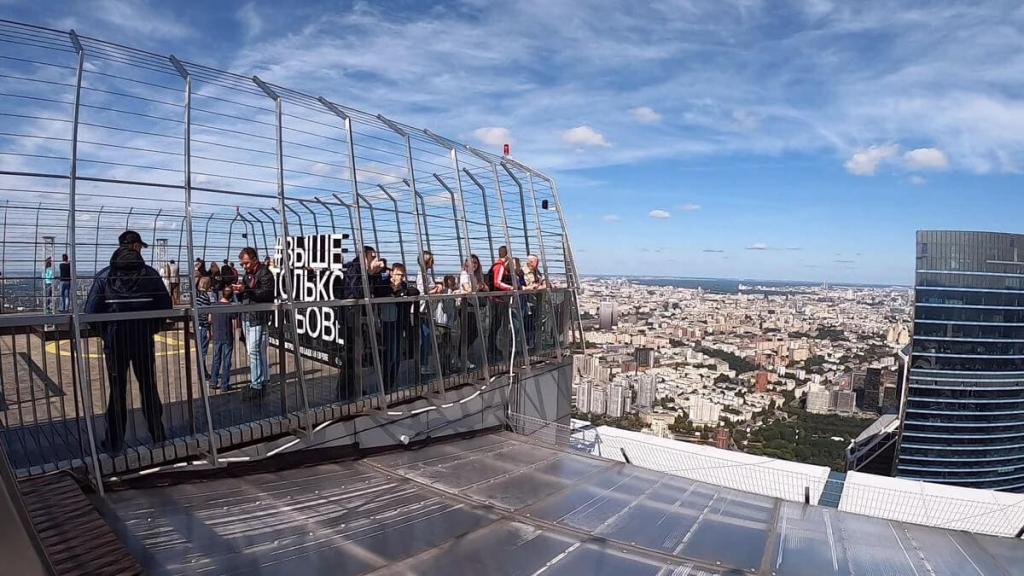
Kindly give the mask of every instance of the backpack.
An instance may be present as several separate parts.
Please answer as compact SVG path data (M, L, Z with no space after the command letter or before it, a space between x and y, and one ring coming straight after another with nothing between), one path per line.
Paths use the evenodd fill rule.
M145 291L145 280L146 272L144 268L137 270L111 269L108 273L104 287L103 296L107 311L112 313L145 311L154 309L154 295Z
M484 284L487 288L486 292L491 292L496 291L494 280L494 273L497 263L491 265L484 277Z
M354 259L343 266L342 280L343 298L348 299L357 299L362 297L363 291L361 273L361 266L359 266L358 259Z
M494 281L494 272L499 262L495 262L489 269L484 279L488 292L493 292L498 291ZM512 284L511 272L508 266L506 264L502 279L505 284Z

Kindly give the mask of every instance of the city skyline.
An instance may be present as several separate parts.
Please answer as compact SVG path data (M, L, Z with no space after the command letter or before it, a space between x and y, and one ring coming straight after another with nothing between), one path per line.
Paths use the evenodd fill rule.
M683 272L678 275L896 284L912 283L914 232L919 229L969 229L1018 231L1013 216L1024 203L1017 195L1024 116L1015 48L1021 36L1009 23L1021 21L1024 12L1008 3L891 6L885 3L792 2L776 9L757 3L659 3L633 10L554 2L495 6L470 2L379 7L361 3L320 3L287 8L269 3L171 7L151 2L116 3L102 1L49 5L6 5L8 17L90 34L295 85L459 137L495 153L510 143L512 155L549 172L558 181L581 272L642 274L659 268Z

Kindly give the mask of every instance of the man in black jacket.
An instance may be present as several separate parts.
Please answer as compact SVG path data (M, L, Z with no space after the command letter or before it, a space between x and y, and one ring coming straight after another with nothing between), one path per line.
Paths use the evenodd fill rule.
M343 400L351 400L362 394L376 392L375 377L369 381L363 377L367 368L372 367L372 350L370 350L369 327L366 322L364 302L341 307L340 312L345 333L345 345L344 368L341 372L339 380L339 398ZM362 252L345 265L343 276L343 298L348 299L364 299L363 280L363 270L369 271L367 278L370 293L369 297L380 297L389 295L391 291L387 279L382 275L386 270L386 263L380 259L374 247L364 245Z
M61 305L59 310L63 313L67 313L70 307L71 267L68 254L63 254L62 261L59 265L59 273L61 285L60 300Z
M245 312L242 316L242 323L249 354L251 379L248 395L253 398L261 396L269 379L268 354L268 331L273 311L261 311ZM273 303L275 298L274 276L270 270L260 262L257 252L254 247L245 247L239 254L240 262L244 270L244 275L238 284L234 284L235 293L243 304L254 304Z
M162 419L162 405L156 384L154 343L153 336L165 322L164 318L151 319L121 319L102 322L101 332L110 387L106 416L107 426L106 438L100 447L107 452L120 452L123 448L127 417L126 396L130 363L138 383L143 412L153 443L159 443L166 439ZM112 255L109 266L98 273L90 290L84 312L88 314L135 312L172 309L171 299L157 271L145 264L140 249L147 247L137 232L129 230L119 236L119 246Z
M381 274L387 270L386 262L379 258L375 248L371 246L364 246L362 259L357 256L344 267L344 297L351 299L360 299L364 297L362 280L363 270L369 270L367 280L370 290L370 297L377 297L389 295L391 291L388 285L388 279Z
M382 341L381 345L385 392L391 392L401 387L415 385L415 379L400 379L403 360L413 358L411 345L415 341L411 319L412 304L405 302L388 302L379 305L378 311L381 327ZM415 286L409 286L405 281L407 271L403 263L395 263L391 269L387 286L388 292L379 296L400 297L414 297L420 294Z

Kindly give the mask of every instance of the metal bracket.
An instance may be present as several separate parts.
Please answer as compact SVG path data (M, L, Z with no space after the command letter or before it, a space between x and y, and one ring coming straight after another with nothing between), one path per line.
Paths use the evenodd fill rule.
M385 124L393 131L405 138L409 138L409 134L397 124L389 119L380 114L376 114L376 118Z
M84 49L77 34L73 28L69 32L69 36L72 43L74 47L76 52L80 54L84 52Z
M169 59L176 70L184 79L188 79L190 75L185 67L182 62L173 55L169 55Z
M261 90L272 99L279 100L280 96L267 84L258 77L259 76L254 75L251 79Z
M318 102L330 111L341 118L346 121L350 120L350 116L339 108L338 106L321 96L322 97L317 97Z

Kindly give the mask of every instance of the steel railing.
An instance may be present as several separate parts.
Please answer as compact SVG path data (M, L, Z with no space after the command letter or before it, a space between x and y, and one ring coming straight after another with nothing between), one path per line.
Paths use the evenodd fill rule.
M95 480L164 462L199 457L217 463L219 450L293 431L308 431L328 420L446 390L567 353L583 336L574 292L578 287L555 181L514 159L483 152L433 133L266 81L58 30L0 20L0 118L0 338L1 436L20 475L85 465ZM135 230L146 245L139 255L158 272L173 301L172 309L114 314L85 309L125 230ZM228 280L243 247L252 247L275 275L275 302L209 306L198 279L207 275L214 285ZM450 275L461 289L460 271L471 269L469 289L396 297L374 293L377 279L350 266L369 245L390 264L404 263L409 284L430 288ZM482 280L502 245L523 266L536 257L539 289L490 293ZM266 353L249 354L254 338L243 343L241 325L230 338L213 338L207 323L222 314L264 318ZM221 385L228 383L227 391L209 386L216 355ZM246 391L254 379L267 382L258 395Z

